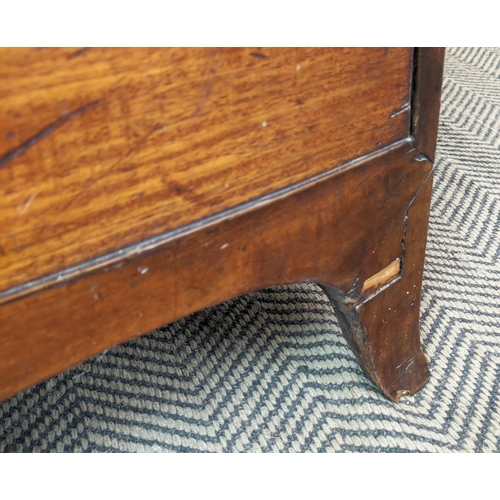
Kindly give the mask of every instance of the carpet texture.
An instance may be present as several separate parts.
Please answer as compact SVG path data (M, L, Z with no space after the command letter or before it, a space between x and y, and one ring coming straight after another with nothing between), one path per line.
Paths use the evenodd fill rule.
M240 452L328 452L437 451L485 452L500 451L500 49L447 49L435 178L421 310L421 329L424 351L430 362L431 380L420 393L397 404L390 402L368 381L342 337L330 303L317 285L301 284L255 292L201 312L138 339L116 347L71 370L18 395L0 405L0 451L168 452L209 451Z

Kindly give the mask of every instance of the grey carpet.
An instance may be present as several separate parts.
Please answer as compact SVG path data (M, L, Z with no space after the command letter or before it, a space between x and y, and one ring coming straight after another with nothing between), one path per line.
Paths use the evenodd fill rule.
M423 293L421 328L424 350L430 360L431 380L421 392L397 405L384 398L365 377L343 339L329 302L317 286L301 284L253 293L199 313L120 346L0 404L0 451L74 451L97 452L130 451L246 451L257 452L292 451L365 452L394 451L450 451L481 452L500 450L500 267L499 263L500 205L500 49L447 49L439 139Z

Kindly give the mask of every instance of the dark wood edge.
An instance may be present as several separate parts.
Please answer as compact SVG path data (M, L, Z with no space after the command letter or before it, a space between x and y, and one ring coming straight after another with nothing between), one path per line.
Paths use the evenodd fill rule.
M444 62L445 48L416 48L414 52L413 71L412 99L411 132L416 148L433 163L436 147L439 118L440 103Z

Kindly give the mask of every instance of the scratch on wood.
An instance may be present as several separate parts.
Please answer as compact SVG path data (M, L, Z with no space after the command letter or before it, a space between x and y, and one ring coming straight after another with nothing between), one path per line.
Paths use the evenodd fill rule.
M419 354L417 351L417 353L413 355L406 359L396 367L396 370L400 368L402 366L406 364L405 370L409 370L408 369L415 361ZM396 381L402 375L400 375L394 380Z
M147 139L155 132L159 130L166 130L165 126L156 124L143 136L135 143L133 147L129 149L126 153L109 168L93 179L85 186L71 199L68 202L61 210L62 212L69 208L73 203L77 199L100 180L100 179L111 172L120 164L141 146L143 142Z
M363 180L355 186L354 190L358 189L359 188L369 180L370 180L370 177L368 176L366 176L364 180Z
M74 52L67 57L67 60L70 60L78 57L82 55L91 49L90 47L84 47L86 48L82 48Z
M85 112L86 111L100 103L100 101L93 101L63 116L37 133L19 146L9 151L0 158L0 168L2 168L9 162L21 155L41 140L56 130L69 121Z
M253 57L257 59L261 59L265 60L269 58L265 55L260 53L254 52L250 54Z
M36 197L38 193L33 193L35 194L32 194L21 203L16 208L20 215L23 215L29 208Z
M410 106L410 104L411 103L407 102L400 108L392 112L390 118L393 118L409 110Z
M265 263L272 261L276 259L278 259L284 256L285 255L284 253L280 253L280 254L275 255L264 260Z

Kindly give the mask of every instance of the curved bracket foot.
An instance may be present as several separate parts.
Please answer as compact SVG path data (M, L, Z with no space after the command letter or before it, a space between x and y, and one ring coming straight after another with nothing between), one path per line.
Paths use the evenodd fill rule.
M432 182L432 173L409 205L405 217L405 229L402 245L402 255L375 275L365 281L358 288L345 293L332 286L320 284L333 303L343 334L364 370L385 395L396 402L404 395L412 395L422 388L429 379L429 371L427 362L421 348L419 329L419 316L422 276L425 252L429 204Z
M426 359L421 349L418 325L418 310L415 306L415 314L408 313L404 295L394 286L383 291L366 303L353 303L331 286L320 285L331 299L343 333L349 345L367 374L386 396L395 401L406 395L413 395L425 385L429 378L429 371ZM405 319L401 315L408 315Z

